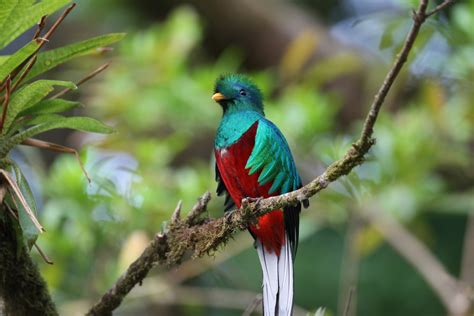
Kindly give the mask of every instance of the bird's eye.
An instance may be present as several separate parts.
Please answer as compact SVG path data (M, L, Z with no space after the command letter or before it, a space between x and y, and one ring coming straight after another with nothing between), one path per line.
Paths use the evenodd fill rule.
M247 94L245 90L243 89L242 88L239 92L240 95L245 96Z

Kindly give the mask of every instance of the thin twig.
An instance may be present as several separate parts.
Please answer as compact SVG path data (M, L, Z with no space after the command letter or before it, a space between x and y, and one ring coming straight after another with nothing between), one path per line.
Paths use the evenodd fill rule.
M46 263L51 265L54 263L49 258L37 244L35 241L33 244L35 248L38 252L44 261ZM19 221L18 215L15 212L6 202L5 204L3 204L12 216L14 218L18 221ZM17 208L17 206L15 200L13 200L14 203Z
M6 90L3 101L2 106L2 112L0 120L0 134L3 130L3 128L6 117L8 105L9 103L11 91L10 89L11 83L11 78L12 77L8 76L5 84L6 88Z
M45 35L42 37L37 38L38 40L42 39L41 46L46 41L48 41L51 36L62 22L66 17L74 8L76 5L76 3L72 3L69 7L65 9L65 10L61 15L54 23Z
M216 250L231 238L235 232L246 228L260 216L273 210L297 203L311 197L328 186L332 182L349 173L355 167L363 163L365 155L374 143L372 138L373 130L379 111L395 79L406 61L421 26L427 18L426 11L428 0L421 0L420 5L414 16L413 23L402 49L375 97L368 114L360 137L342 158L330 165L324 173L300 189L289 193L256 201L244 200L240 209L228 213L223 217L216 219L203 221L200 225L190 225L198 218L193 214L200 215L204 210L211 196L201 202L201 206L197 206L196 212L191 211L184 224L171 225L168 231L157 236L146 248L142 254L128 269L102 298L89 310L88 315L108 315L119 306L124 298L135 285L141 282L151 268L158 262L173 265L180 262L188 249L193 251L196 257L203 255Z
M0 93L4 91L2 90L4 90L6 86L6 82L9 77L8 75L4 80L0 82L1 83L0 86ZM3 101L3 96L1 96L0 99L0 101Z
M16 182L5 170L1 169L0 168L0 173L4 178L7 182L9 186L8 189L12 189L14 194L18 199L23 207L25 211L33 223L40 233L44 232L45 231L42 225L41 225L33 212L27 202ZM13 202L16 203L15 199L12 199Z
M99 54L105 54L110 52L114 50L114 48L113 47L109 47L105 46L107 47L100 47L96 49L96 52Z
M374 124L380 109L395 79L398 75L403 66L407 60L408 55L415 41L421 26L427 17L426 14L426 9L428 5L428 0L422 0L417 11L413 13L413 24L404 42L404 44L393 65L389 72L387 74L382 85L375 96L368 115L365 121L360 140L356 144L362 147L363 146L370 146L373 142L372 137Z
M194 225L196 221L200 216L206 209L206 207L211 198L211 196L210 192L206 192L205 194L198 199L198 201L193 207L187 216L186 221L186 222L189 226Z
M91 79L106 69L107 69L110 64L110 62L108 62L99 67L95 70L80 80L76 83L76 86L79 86L85 82ZM71 88L66 88L51 97L50 98L50 99L54 99L58 98L71 91Z
M427 18L443 10L454 3L457 0L447 0L437 6L432 10L427 12L426 15Z
M90 184L91 182L91 178L86 170L84 165L77 150L73 148L45 141L32 138L28 138L20 144L24 145L48 150L55 152L73 154L76 158L84 175L87 179Z
M43 15L37 25L37 29L33 37L33 39L38 39L41 33L41 32L44 28L47 16L45 14L44 17Z
M65 10L48 31L43 37L36 37L34 38L37 42L39 44L35 51L23 62L14 70L10 74L11 81L15 78L24 66L31 62L32 59L35 58L45 43L49 41L49 39L61 23L66 17L74 8L77 4L73 3ZM22 75L26 77L26 76L30 71L32 67L28 68ZM0 87L0 92L1 92L3 87Z
M40 255L45 262L50 265L53 265L54 263L44 252L37 244L36 241L33 245Z
M174 212L173 213L171 218L171 222L174 223L176 223L181 220L181 215L182 204L182 200L179 200Z
M19 220L18 216L15 212L9 205L10 204L4 203L6 204L3 204L6 208L12 217L16 219L18 222ZM8 192L8 190L4 191L7 192Z
M22 73L18 79L14 84L12 88L12 92L13 90L14 92L19 85L24 79L36 62L37 60L37 55L34 55L28 62L25 69Z

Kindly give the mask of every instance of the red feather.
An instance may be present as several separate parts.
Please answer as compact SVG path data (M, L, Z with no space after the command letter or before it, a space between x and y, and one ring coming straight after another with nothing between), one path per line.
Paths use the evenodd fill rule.
M215 156L220 175L230 195L237 206L240 207L242 199L248 197L256 198L261 197L265 198L271 196L279 195L279 191L269 194L268 192L272 184L271 182L261 186L258 182L259 172L249 175L250 168L246 169L245 166L254 147L256 133L258 125L258 120L244 133L238 141L229 147L215 150ZM279 256L281 248L285 238L284 229L283 210L275 210L260 217L257 225L251 225L250 230L254 236L259 239L269 252L274 252Z

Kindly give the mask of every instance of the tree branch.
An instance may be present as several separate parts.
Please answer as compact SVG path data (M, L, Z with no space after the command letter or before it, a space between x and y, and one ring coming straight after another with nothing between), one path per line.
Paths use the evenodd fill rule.
M474 290L474 211L472 211L467 218L466 225L466 229L464 235L463 255L462 262L460 277L467 285L471 287L471 290Z
M163 262L167 251L168 246L166 240L166 235L161 234L157 234L137 260L131 264L125 273L116 283L86 315L112 315L112 311L119 306L123 299L137 283L141 283L153 266L158 262Z
M103 71L107 69L111 62L107 62L96 69L77 82L75 85L78 87L87 81L93 78L99 74ZM71 91L71 88L65 88L49 98L50 99L55 99L60 97Z
M4 213L0 217L0 296L4 302L4 310L0 305L0 313L4 312L7 315L57 315L56 307L49 294L46 282L43 279L37 266L31 258L23 240L18 238L19 230L19 225L13 217L9 215L3 200L7 191L7 187L3 177L0 181L0 213Z
M443 10L454 3L457 0L448 0L443 2L437 6L432 10L426 13L426 17L429 17Z
M143 279L152 267L157 263L165 263L169 265L179 264L188 250L192 251L195 258L215 251L229 240L237 231L247 229L248 225L256 222L258 217L273 210L295 204L311 197L342 176L348 174L355 167L363 163L365 155L376 141L372 137L374 125L381 107L395 79L405 63L421 27L428 17L427 12L428 0L421 0L418 9L413 15L413 23L402 48L376 95L368 113L360 137L351 147L343 157L330 165L325 172L299 190L277 196L259 200L249 199L243 199L241 209L226 213L223 217L216 219L199 219L199 215L203 213L210 198L210 194L206 193L195 206L186 220L173 220L165 233L157 235L141 255L119 279L115 285L89 310L88 315L110 315L114 309L118 307L126 295L137 283L141 283ZM448 0L437 12L453 2Z

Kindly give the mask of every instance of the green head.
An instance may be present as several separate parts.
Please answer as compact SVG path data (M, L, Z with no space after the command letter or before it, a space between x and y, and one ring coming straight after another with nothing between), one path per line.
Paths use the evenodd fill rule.
M263 115L264 115L263 108L263 98L261 93L257 86L247 77L239 74L232 74L219 77L216 82L214 94L211 98L221 105L225 114L228 113L232 113L240 111L255 111Z

